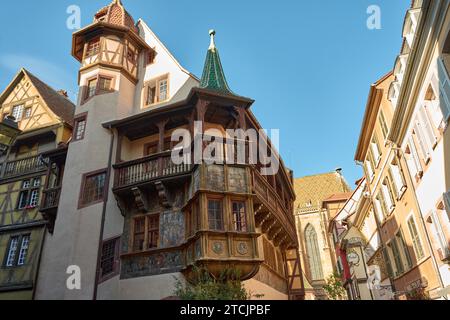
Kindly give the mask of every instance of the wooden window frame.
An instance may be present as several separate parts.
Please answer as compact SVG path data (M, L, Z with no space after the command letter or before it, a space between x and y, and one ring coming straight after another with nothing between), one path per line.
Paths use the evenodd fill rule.
M108 171L107 168L95 171L83 174L81 182L80 191L78 199L78 209L82 209L88 207L104 202L108 191L109 178L108 175ZM106 175L105 176L105 183L103 189L103 193L101 199L96 200L88 203L84 202L84 191L85 193L87 179L92 177L101 175L102 174Z
M87 126L87 121L88 113L86 112L75 117L74 120L73 140L75 142L83 140L85 137L86 130ZM84 121L85 123L85 125L81 138L77 138L78 128L79 123L81 122Z
M22 234L14 234L10 235L5 252L5 255L4 255L2 267L5 269L11 269L18 268L26 266L27 263L26 263L28 255L30 251L31 235L31 233L24 233ZM14 255L13 264L9 266L8 267L9 254L11 246L12 241L14 238L18 238L17 247ZM25 258L24 263L19 265L19 259L20 253L22 250L23 245L23 241L27 236L29 239L27 251Z
M225 225L224 198L222 197L207 196L207 211L208 229L211 231L223 232L226 231ZM221 214L221 218L220 220L216 219L214 219L215 223L215 228L212 228L211 225L210 212L209 205L212 201L220 203ZM221 228L216 228L217 225L217 221L221 221Z
M168 73L149 80L144 83L143 89L142 104L144 108L150 107L156 105L166 102L170 100L170 74ZM166 99L161 101L159 100L160 94L159 87L160 89L159 83L164 80L167 80L167 95ZM147 103L148 97L148 91L149 87L153 87L154 86L155 88L155 95L154 102L150 104Z
M101 283L111 279L119 275L120 271L120 256L121 238L120 236L112 238L108 239L107 239L102 242L102 248L101 261L99 273L100 274L100 278L99 282ZM102 265L104 260L103 253L106 244L111 243L109 242L114 242L113 270L112 272L107 274L103 274Z
M232 230L236 232L243 233L248 233L249 231L249 227L248 220L249 222L248 216L247 203L245 199L233 199L232 198L231 203ZM243 205L244 213L244 222L240 221L240 230L237 229L239 229L237 225L238 222L236 218L234 207L235 204L241 204ZM240 219L242 218L241 216Z
M23 114L23 119L30 119L32 116L32 107L25 107ZM27 117L27 114L28 110L30 114Z
M86 84L84 88L83 95L82 104L86 103L87 102L94 97L97 96L105 94L113 93L115 90L115 77L111 75L107 75L101 73L86 79ZM103 79L101 78L106 79L111 81L111 89L109 90L101 90L100 87L100 79ZM90 91L89 88L89 82L96 80L96 84L94 93L92 96L88 95Z
M153 251L161 249L161 244L160 223L161 213L150 213L145 215L140 215L132 218L132 222L130 227L131 229L131 235L130 239L129 252L134 253L139 253ZM135 235L136 237L135 231L136 221L144 219L144 232L143 230L144 237L144 241L142 246L142 250L135 249ZM155 247L149 248L149 239L148 239L150 231L149 226L149 221L153 218L158 220L158 229L157 234L158 232L157 246ZM156 229L153 229L153 232L155 232Z
M16 207L16 210L31 210L36 209L39 205L39 200L41 199L42 177L40 176L38 177L34 177L21 181L21 186L18 195ZM38 191L38 198L36 206L30 206L30 202L32 194L34 191ZM27 192L26 199L26 206L24 207L20 207L21 194L24 192ZM23 186L26 181L29 181L29 186L25 188ZM35 181L36 181L39 180L40 182L38 186L35 186Z
M19 104L12 106L11 111L11 116L14 116L14 110L21 107L22 109L22 111L20 113L20 118L16 118L15 116L15 121L18 123L23 120L24 116L25 109L25 105L22 103L23 104Z
M101 38L99 37L95 37L87 42L86 46L86 50L84 59L92 57L98 54L100 54L101 50ZM89 48L94 42L97 44L98 44L98 50L95 52L91 52Z

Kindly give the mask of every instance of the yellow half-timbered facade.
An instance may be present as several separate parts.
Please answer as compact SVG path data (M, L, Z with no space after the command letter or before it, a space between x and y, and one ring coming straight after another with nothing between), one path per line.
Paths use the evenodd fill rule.
M48 170L48 160L42 155L47 151L52 150L60 145L68 142L71 137L74 106L67 97L67 93L63 91L57 92L26 70L22 69L0 96L0 109L2 120L9 116L14 117L21 132L13 146L0 157L0 300L9 299L33 299L35 279L38 271L41 251L45 237L48 222L39 211L39 206L43 188L46 184L46 178Z

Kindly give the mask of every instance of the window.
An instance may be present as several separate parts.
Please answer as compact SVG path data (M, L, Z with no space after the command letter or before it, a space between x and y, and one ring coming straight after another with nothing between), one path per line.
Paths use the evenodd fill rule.
M428 146L432 148L433 150L437 143L437 137L435 133L435 129L430 118L429 112L428 111L425 105L423 105L419 110L419 117L422 128L425 134L424 134L427 141Z
M232 206L233 222L234 230L240 232L247 232L247 220L246 215L245 202L239 201L235 201L237 202L232 202Z
M305 232L306 248L309 265L310 268L311 278L313 281L318 280L323 280L323 272L321 262L321 258L319 246L316 232L313 226L310 224L306 227Z
M444 118L440 104L439 100L437 97L436 92L439 92L439 81L434 73L432 76L431 83L429 86L425 96L425 106L428 111L433 123L436 128L445 128Z
M388 250L390 248L384 248L383 251L383 255L384 261L386 264L387 272L389 277L393 277L394 275L393 269L390 256Z
M401 229L396 235L396 239L398 246L400 249L400 254L403 264L405 270L409 270L412 266L412 261L408 248L404 239L403 233Z
M169 83L168 76L165 76L158 79L152 80L147 83L144 87L144 100L145 106L148 106L157 103L163 102L169 99Z
M41 178L35 178L31 180L27 180L23 181L19 195L17 209L21 210L26 209L32 209L37 207L39 203L40 190L41 182Z
M384 217L388 217L389 215L390 209L388 205L384 196L383 185L382 185L381 189L382 189L378 194L376 198L380 206L381 212L383 216L383 219L379 221L382 222L384 221Z
M114 77L99 75L96 77L88 80L84 98L86 100L96 95L100 94L109 93L114 91Z
M20 236L14 236L10 238L9 244L6 253L5 265L8 267L22 266L26 264L27 255L30 243L30 235L24 235Z
M32 114L32 109L33 108L29 107L25 109L25 113L24 118L30 118Z
M386 177L383 182L381 186L381 188L383 195L384 200L386 204L387 212L390 213L395 209L395 204L391 186L389 179Z
M379 194L375 199L375 211L377 216L380 223L384 223L383 222L385 218L385 213L383 205L380 199L381 198L381 194Z
M147 216L139 217L134 220L133 241L133 251L136 252L152 249L159 248L159 214L153 214Z
M222 204L222 200L208 200L208 216L209 226L210 230L220 230L220 231L224 229L223 217Z
M395 271L395 275L397 276L401 275L404 271L403 264L401 258L399 249L395 237L388 245L388 247L390 250L393 257L393 260L394 264L393 264Z
M439 93L439 101L442 113L444 118L444 122L447 123L450 116L450 82L447 70L441 57L438 60L438 80L434 76L435 88Z
M100 51L100 38L95 38L97 39L91 40L88 44L86 53L86 57L91 57L99 53Z
M368 179L369 181L373 180L375 174L374 173L373 161L372 160L371 153L369 152L367 159L365 163L366 170L368 175Z
M101 280L104 281L113 276L117 274L119 269L119 250L120 238L116 238L111 240L105 241L102 246L101 265L100 264L101 272Z
M421 153L422 159L424 163L428 163L431 158L431 152L430 147L425 137L424 130L422 125L418 119L416 119L414 129L415 136L419 146L419 149Z
M14 106L12 110L12 115L15 119L17 123L18 122L22 120L22 118L24 110L24 105L16 105L18 106Z
M154 50L150 50L147 52L146 59L146 65L150 65L154 63L155 61L156 56L156 52Z
M101 76L99 76L99 78L98 83L99 83L98 87L98 91L101 93L108 92L112 91L112 78Z
M156 248L158 247L159 237L159 215L148 216L148 249Z
M87 120L87 115L83 115L75 119L74 141L76 141L83 140L85 135Z
M434 236L438 243L442 254L442 257L445 258L450 255L449 245L448 244L445 233L440 220L439 213L435 210L433 209L430 217Z
M134 49L129 46L127 49L127 58L131 63L135 64L136 62L136 54L134 50Z
M423 168L419 158L418 153L413 137L411 136L408 143L407 152L409 154L409 158L407 159L409 168L416 178L421 177L423 173Z
M164 80L159 81L159 101L163 101L167 100L168 94L168 80L166 79L162 79Z
M406 184L404 176L396 160L390 165L389 172L389 174L390 178L394 185L396 191L397 199L400 199L406 189Z
M420 260L424 257L424 253L421 240L418 231L413 215L408 220L408 227L413 244L414 251L418 260Z
M22 241L20 249L19 254L17 265L20 266L25 265L27 255L29 247L30 240L30 236L28 235L22 237Z
M98 203L103 201L105 192L106 175L106 171L102 171L98 173L88 174L83 177L80 202L80 207L82 207Z
M88 85L87 87L85 99L88 99L92 97L96 94L97 84L97 78L96 78L88 81Z
M382 110L380 110L380 114L379 117L380 121L380 125L381 127L384 140L386 140L388 135L389 131L386 120L385 118Z

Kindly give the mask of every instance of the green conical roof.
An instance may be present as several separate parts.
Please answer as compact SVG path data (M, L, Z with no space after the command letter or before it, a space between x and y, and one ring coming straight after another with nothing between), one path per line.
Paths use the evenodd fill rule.
M218 50L215 45L214 41L215 31L211 29L210 33L211 39L211 44L208 50L205 64L200 84L200 87L203 88L218 91L222 93L234 94L229 87L227 83L226 78L222 66Z

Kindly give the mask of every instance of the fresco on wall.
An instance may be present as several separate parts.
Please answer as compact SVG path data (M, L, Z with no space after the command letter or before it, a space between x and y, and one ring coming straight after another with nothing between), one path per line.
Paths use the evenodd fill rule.
M224 191L224 168L223 166L213 165L206 165L205 168L206 174L205 185L206 183L206 188L210 190L220 191Z
M136 256L131 258L127 258L122 261L121 272L121 279L127 279L148 276L161 274L179 272L183 267L182 251L176 250L178 251L163 252L147 256Z
M160 247L163 248L178 246L184 241L185 237L185 231L184 214L181 212L166 212L160 215Z
M246 174L246 170L245 168L235 167L228 167L228 185L229 191L240 193L246 193L247 191Z

